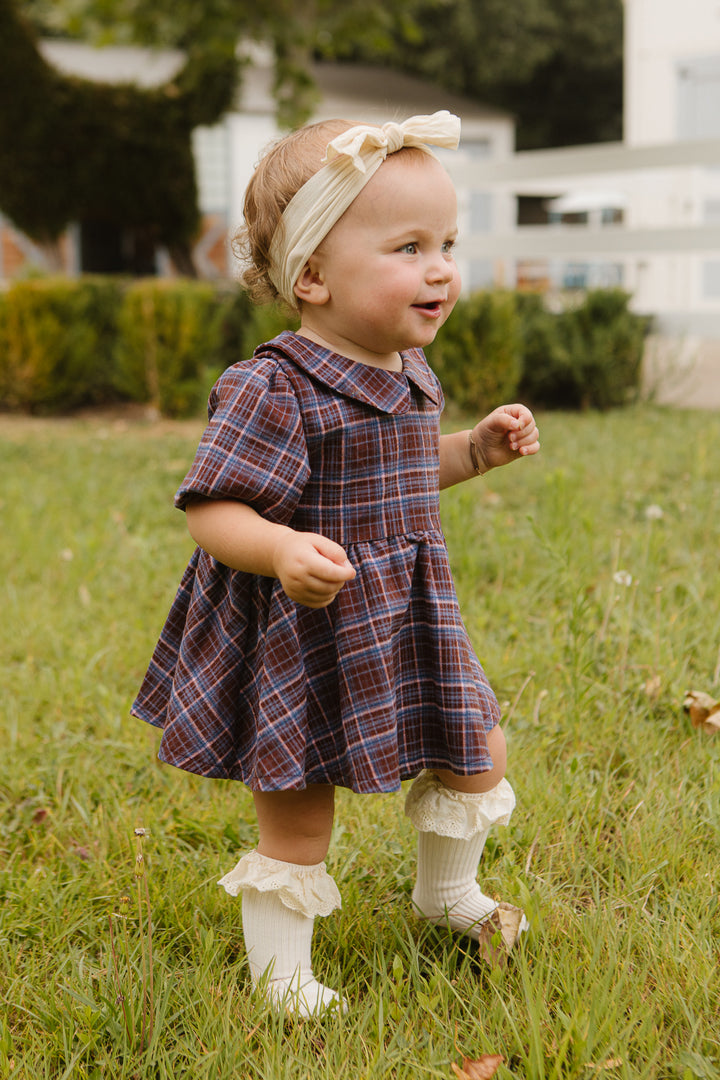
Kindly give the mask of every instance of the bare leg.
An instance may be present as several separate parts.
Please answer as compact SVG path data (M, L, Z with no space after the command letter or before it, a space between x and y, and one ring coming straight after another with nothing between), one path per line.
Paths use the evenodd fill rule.
M301 791L253 792L259 830L258 853L270 858L301 865L314 865L324 861L329 846L334 816L334 787L327 785L312 785Z

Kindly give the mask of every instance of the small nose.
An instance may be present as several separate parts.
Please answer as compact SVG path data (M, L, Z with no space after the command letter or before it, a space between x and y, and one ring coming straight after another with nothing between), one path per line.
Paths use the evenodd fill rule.
M444 253L439 252L430 259L426 269L426 280L429 282L440 282L445 283L451 281L454 274L454 264L452 259L447 257Z

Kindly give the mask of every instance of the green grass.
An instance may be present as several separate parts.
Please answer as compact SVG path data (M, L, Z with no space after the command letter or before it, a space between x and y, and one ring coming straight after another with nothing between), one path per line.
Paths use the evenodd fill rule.
M1 420L2 671L0 781L0 1076L4 1078L376 1078L455 1078L450 1063L496 1051L505 1057L499 1078L719 1078L720 1072L718 961L720 846L720 740L692 728L681 707L690 687L720 696L720 416L645 408L601 415L542 417L543 454L444 494L444 516L463 612L482 661L505 706L511 778L519 799L512 823L489 840L482 870L485 888L524 905L533 924L529 939L505 971L479 970L469 949L411 921L414 838L398 796L359 797L341 792L329 865L343 896L343 910L316 924L316 971L350 1002L346 1017L291 1023L273 1017L249 993L237 903L214 884L255 841L251 799L242 786L199 779L156 764L157 734L128 716L129 707L192 545L170 498L194 450L201 425L146 425L100 418L72 421ZM151 830L144 844L153 924L154 1029L148 1050L139 1050L143 948L135 894L134 828Z

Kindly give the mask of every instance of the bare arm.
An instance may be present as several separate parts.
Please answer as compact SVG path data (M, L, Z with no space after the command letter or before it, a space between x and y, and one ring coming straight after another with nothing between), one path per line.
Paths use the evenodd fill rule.
M537 453L540 447L538 431L532 413L523 405L507 405L494 410L472 429L441 436L440 441L440 488L444 489L476 475L470 451L470 434L476 446L478 462L483 474L491 469L517 459Z
M203 499L188 504L186 511L188 529L197 544L220 562L233 569L259 575L277 578L290 598L308 607L321 608L332 602L344 583L354 577L355 573L342 547L325 537L316 534L296 532L288 527L267 521L248 505L236 501Z

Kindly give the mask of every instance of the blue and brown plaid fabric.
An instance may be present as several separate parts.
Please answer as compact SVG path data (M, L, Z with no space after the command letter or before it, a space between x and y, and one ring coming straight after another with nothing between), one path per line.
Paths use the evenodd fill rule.
M268 519L329 537L343 545L357 573L328 608L313 611L288 599L277 581L229 569L198 548L188 565L132 712L163 730L160 759L204 776L241 780L254 790L299 789L310 783L336 784L361 792L390 792L423 768L446 767L466 775L491 767L484 734L499 721L499 706L469 641L460 616L439 517L439 417L443 402L441 388L419 349L403 353L403 373L380 370L349 360L286 332L225 373L211 392L208 424L192 466L175 498L178 508L197 498L235 499L248 503Z

